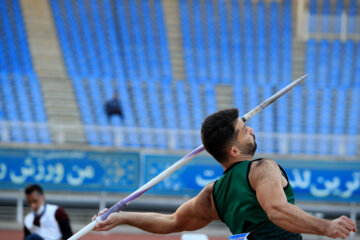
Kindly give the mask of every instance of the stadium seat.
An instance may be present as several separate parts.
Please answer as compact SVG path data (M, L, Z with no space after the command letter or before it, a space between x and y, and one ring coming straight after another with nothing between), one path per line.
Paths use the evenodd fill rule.
M306 101L305 105L306 107L305 122L305 126L304 133L314 137L317 132L317 119L313 117L316 116L317 112L318 102L317 103L319 89L315 87L310 87L306 88L307 93L306 94ZM310 155L314 155L316 151L317 147L317 141L313 137L309 137L309 139L305 142L305 146L304 153Z
M351 89L350 103L348 126L346 132L350 137L353 137L358 135L360 130L359 128L360 116L360 88L356 86L356 88ZM358 142L350 140L346 145L347 146L346 151L346 155L350 156L354 156L358 154L359 154L358 146Z
M214 5L213 1L205 1L205 9L206 23L205 27L206 37L207 41L205 42L206 46L206 52L208 53L207 57L208 61L208 79L213 83L215 83L219 81L219 76L218 63L219 65L218 56L217 42L216 33L216 25L215 18Z
M341 86L348 87L352 86L351 85L351 83L353 68L354 64L351 64L354 58L354 54L355 50L354 43L352 40L347 40L345 43L343 55L343 62L342 71Z
M172 81L173 76L172 75L172 67L171 65L169 49L167 37L167 30L165 25L164 10L163 12L162 1L160 0L154 0L155 18L155 24L157 27L158 44L159 44L158 52L160 53L160 58L162 77L167 81Z
M180 129L185 130L190 130L191 128L190 122L190 118L188 102L188 97L186 87L184 82L182 81L177 81L175 87L177 103L177 109L178 115L181 120L179 121L179 125ZM179 137L181 147L185 149L190 149L194 148L193 140L191 135L185 133L184 135L180 136L180 139Z
M178 128L177 120L178 121L177 117L174 104L175 103L173 94L172 93L172 89L171 84L166 81L161 81L161 91L163 99L162 100L164 104L165 120L165 124L166 128L170 130L174 130ZM168 146L171 147L179 148L179 144L177 140L172 138L174 136L168 136L168 141L170 145L174 140L174 146Z
M264 133L268 133L270 134L274 132L275 132L274 125L274 106L269 106L263 113L263 119L262 124L263 122L262 130ZM265 137L263 143L263 152L269 154L274 153L275 149L274 148L274 143L273 138L271 138ZM273 95L272 86L270 85L263 85L262 88L262 99L266 99Z
M206 54L204 41L205 41L204 37L203 24L202 22L204 18L202 17L201 12L201 4L200 0L194 0L192 9L194 36L194 45L195 51L196 53L194 57L195 57L196 68L196 78L199 82L203 82L206 81L207 77L206 64ZM190 81L188 82L192 82L194 81Z
M331 134L330 128L331 120L331 104L332 94L333 92L331 88L323 88L322 90L321 103L320 115L319 128L319 133L323 136L325 136ZM318 153L321 155L325 155L329 154L330 145L330 141L328 141L325 138L320 140L319 144Z
M328 85L327 80L328 82L328 73L329 67L328 69L329 61L329 44L328 40L323 39L319 44L320 46L318 57L319 57L319 63L317 67L318 68L317 77L318 81L317 83L319 86L324 87Z
M246 112L250 111L252 109L258 105L260 101L259 94L259 90L258 85L252 84L247 85L247 89L248 87L247 94L248 104L246 107ZM259 115L256 115L250 119L248 124L251 127L256 131L261 132L262 130L261 128Z
M290 150L292 154L300 154L302 151L302 141L299 137L303 130L302 127L302 119L303 113L302 109L303 89L301 86L298 86L292 90L291 109L291 129L292 137L291 141Z
M243 75L242 46L241 33L240 10L239 1L235 0L231 0L231 12L232 20L231 24L232 40L232 58L230 62L232 66L232 71L234 82L239 83L244 80L243 79Z

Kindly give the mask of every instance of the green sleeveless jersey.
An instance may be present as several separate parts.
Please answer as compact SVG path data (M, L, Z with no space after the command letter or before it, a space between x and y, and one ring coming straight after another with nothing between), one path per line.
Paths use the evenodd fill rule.
M301 235L289 232L272 223L268 218L266 213L257 200L255 191L251 188L248 176L251 164L252 161L244 161L235 164L228 168L220 179L215 182L213 190L213 197L218 214L221 219L229 228L232 234L251 232L248 238L250 240L278 240L282 239L291 240L297 240L302 239ZM279 166L284 176L287 180L288 184L284 189L288 202L294 205L294 194L285 171ZM257 161L262 159L257 159Z

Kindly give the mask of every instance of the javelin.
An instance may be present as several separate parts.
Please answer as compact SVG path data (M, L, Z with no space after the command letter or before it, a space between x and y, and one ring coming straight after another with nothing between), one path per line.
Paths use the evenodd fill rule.
M80 238L92 230L95 226L98 221L102 221L106 219L111 213L117 212L124 209L128 204L137 198L150 189L165 178L188 162L204 150L204 146L202 144L191 152L179 160L168 168L152 179L137 190L125 198L126 199L121 200L115 204L103 214L99 216L93 221L81 229L75 234L67 240L76 240ZM268 106L293 88L304 80L308 76L305 74L288 85L264 101L259 105L247 113L241 118L243 122L245 122Z

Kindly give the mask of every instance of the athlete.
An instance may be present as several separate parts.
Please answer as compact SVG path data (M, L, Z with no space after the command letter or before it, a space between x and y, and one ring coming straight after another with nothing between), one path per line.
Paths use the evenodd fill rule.
M284 170L274 161L270 159L253 159L257 146L253 129L245 125L239 117L238 109L226 109L213 114L207 117L202 124L201 135L204 147L222 166L224 170L224 175L214 182L209 184L196 196L183 204L172 214L167 214L135 212L119 212L110 214L106 220L97 223L94 231L105 231L122 224L127 224L152 233L164 234L176 232L197 230L207 225L214 220L222 220L228 227L233 234L250 232L249 240L267 239L275 240L279 239L294 240L302 239L301 233L306 233L326 236L332 238L346 238L352 231L357 232L355 223L349 217L343 216L331 221L315 217L308 214L294 205L294 193L286 174ZM102 214L104 210L98 214Z

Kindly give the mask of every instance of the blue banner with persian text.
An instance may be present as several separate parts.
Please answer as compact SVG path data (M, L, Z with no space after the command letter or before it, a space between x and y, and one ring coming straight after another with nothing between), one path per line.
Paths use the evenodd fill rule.
M294 189L296 199L307 201L325 201L348 202L360 202L360 161L352 162L346 162L338 161L334 162L326 161L312 161L276 160L287 172L290 182ZM150 193L155 194L180 195L187 195L191 196L195 195L207 184L217 179L222 175L223 169L215 160L210 157L196 157L151 190ZM156 155L146 155L145 160L146 167L145 180L148 181L159 173L164 170L181 157Z
M31 183L39 183L47 190L95 192L105 191L110 192L129 193L134 191L140 187L142 183L147 182L154 177L180 159L183 156L146 154L140 157L140 153L104 151L66 150L20 149L0 149L0 189L17 189L22 188ZM286 170L297 200L312 201L360 202L360 161L315 161L275 160ZM199 193L203 187L219 178L223 172L222 168L212 157L200 155L196 157L155 186L147 194L170 196L193 196Z
M39 183L47 190L86 191L132 192L138 188L140 176L140 157L138 153L89 151L75 150L30 150L8 149L0 149L0 189L11 189L23 187L31 183Z

